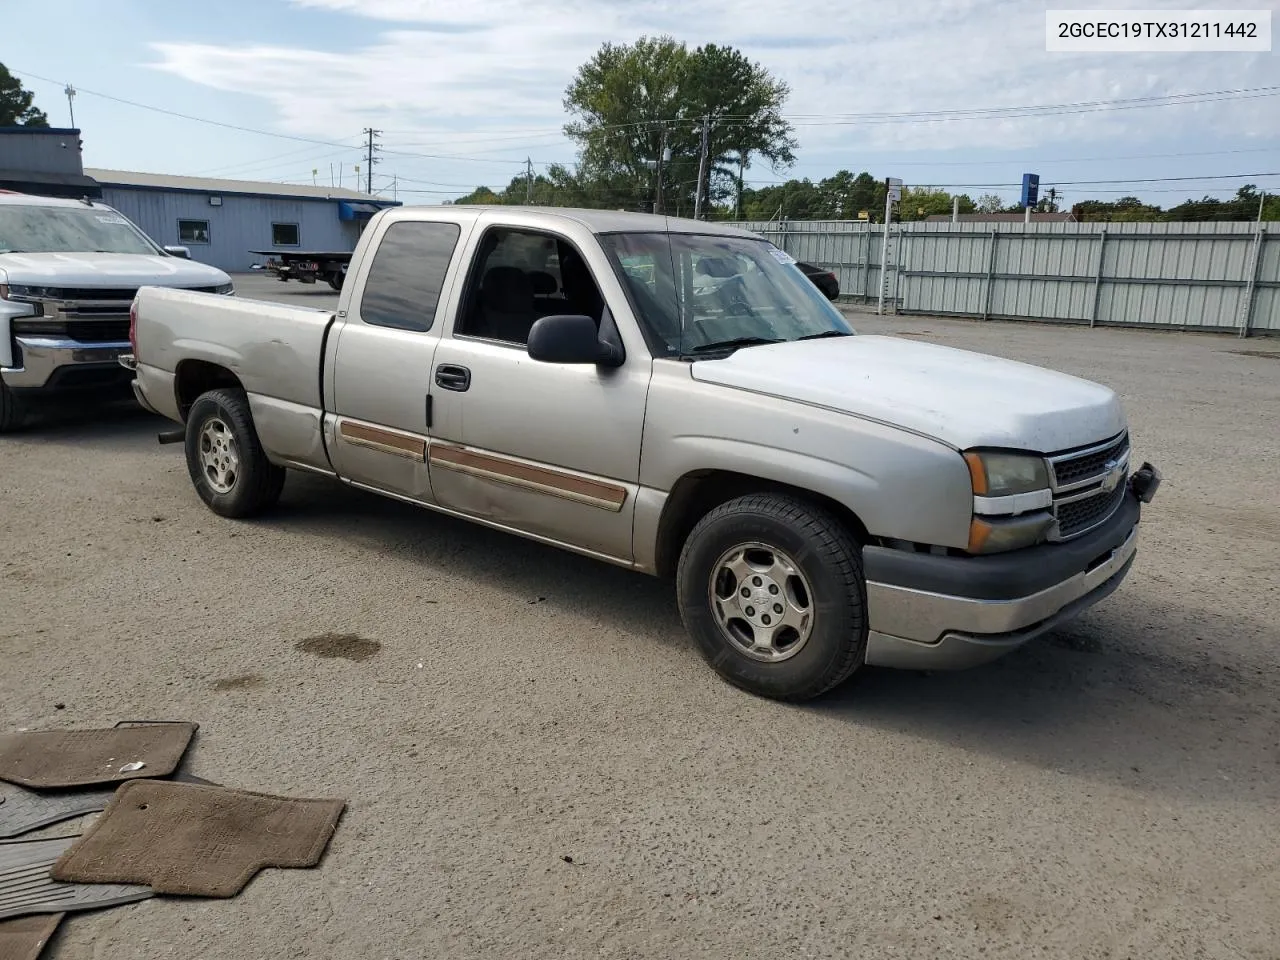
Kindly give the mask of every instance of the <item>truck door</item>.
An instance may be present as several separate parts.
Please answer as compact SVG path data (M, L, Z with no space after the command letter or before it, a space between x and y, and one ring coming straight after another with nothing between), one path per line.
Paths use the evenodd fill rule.
M419 221L391 219L373 245L371 263L351 292L348 311L326 363L332 389L326 428L332 462L342 479L425 503L434 502L426 460L429 398L434 356L439 342L441 307L455 278L454 252L465 240L471 224L444 220Z
M618 368L543 363L530 359L525 348L530 327L539 316L568 313L591 315L599 324L609 308L600 290L611 290L615 309L628 309L617 283L601 285L596 277L615 278L592 235L569 237L535 228L493 225L473 241L474 252L450 330L442 338L434 358L432 390L434 414L429 457L432 488L440 506L622 561L632 560L632 528L645 406L653 361L640 340L628 346L626 362Z

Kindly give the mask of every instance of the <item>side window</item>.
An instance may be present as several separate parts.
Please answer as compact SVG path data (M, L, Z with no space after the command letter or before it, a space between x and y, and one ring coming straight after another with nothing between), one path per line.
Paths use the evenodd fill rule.
M205 220L195 220L179 219L178 224L178 230L179 242L185 244L210 244L209 222Z
M300 243L298 223L291 223L272 222L272 246L298 246Z
M590 315L599 324L604 306L597 284L581 255L567 242L548 234L509 228L493 228L485 234L478 248L456 334L525 345L533 323L544 316L569 313Z
M390 225L377 246L360 305L360 316L365 323L425 333L432 326L447 270L460 234L458 224L442 222L400 222Z

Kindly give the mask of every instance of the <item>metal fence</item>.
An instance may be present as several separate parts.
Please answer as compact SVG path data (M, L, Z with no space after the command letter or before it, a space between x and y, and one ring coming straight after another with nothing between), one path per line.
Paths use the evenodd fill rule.
M886 309L894 312L1109 325L1280 335L1280 236L1267 230L1275 224L1240 222L1178 223L941 223L893 224L883 278ZM832 270L839 279L842 297L875 302L881 292L883 227L856 221L772 221L735 224L763 236L798 259Z

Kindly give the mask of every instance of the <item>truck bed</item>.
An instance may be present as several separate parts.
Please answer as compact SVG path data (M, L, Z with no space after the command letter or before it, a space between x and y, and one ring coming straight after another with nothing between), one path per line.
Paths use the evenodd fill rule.
M144 286L136 296L138 368L173 376L180 362L205 361L231 369L250 394L316 409L321 409L320 374L325 334L334 317L330 311L249 299Z

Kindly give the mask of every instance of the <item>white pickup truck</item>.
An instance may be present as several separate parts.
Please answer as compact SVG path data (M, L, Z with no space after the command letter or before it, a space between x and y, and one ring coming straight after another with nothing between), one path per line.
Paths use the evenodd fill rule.
M744 689L781 700L805 700L835 687L863 664L935 669L971 666L1010 651L1112 593L1134 562L1141 503L1152 499L1161 477L1149 464L1130 472L1130 440L1119 398L1105 387L1033 366L900 338L859 335L784 253L754 235L708 223L613 212L447 206L388 210L375 216L358 245L336 312L144 287L133 304L135 394L146 407L181 424L190 478L206 505L225 517L246 517L276 502L289 468L333 476L355 486L675 581L683 622L716 672Z
M140 285L161 285L225 294L233 292L231 278L221 270L189 260L185 247L160 248L116 210L100 202L50 198L0 191L0 434L20 426L26 410L54 393L111 386L127 391L128 377L116 360L128 350L128 309Z

